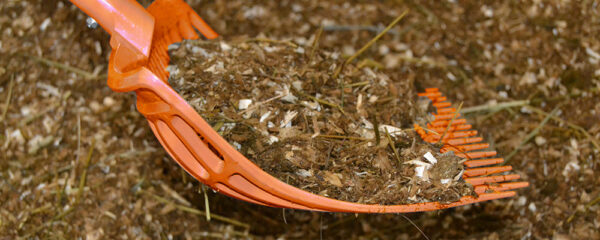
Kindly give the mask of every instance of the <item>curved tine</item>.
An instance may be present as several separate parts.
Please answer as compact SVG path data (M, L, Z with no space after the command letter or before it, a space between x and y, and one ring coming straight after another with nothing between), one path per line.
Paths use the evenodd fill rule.
M432 99L431 98L432 102L436 103L434 102L442 102L447 100L447 97L441 96L439 97L437 97Z
M472 177L487 175L504 172L512 170L512 166L499 166L495 167L490 167L476 168L472 168L465 170L463 175L465 178Z
M186 21L179 21L178 24L178 28L180 32L181 35L186 39L196 39L199 37L196 33L193 27L189 21L185 20Z
M195 11L193 11L190 7L189 18L192 24L202 35L208 39L213 39L219 36L218 35Z
M438 120L440 121L435 121L431 122L431 125L435 127L439 127L446 128L449 122L449 120ZM451 126L462 125L468 123L465 121L467 120L462 118L458 118L453 121L452 120ZM450 104L449 102L448 104Z
M425 92L423 93L418 93L416 94L420 97L426 97L431 99L434 98L441 97L442 95L442 93L440 92Z
M480 143L476 144L472 144L459 146L461 147L465 150L463 151L471 151L485 149L490 147L489 143Z
M215 185L215 190L226 195L230 197L259 205L273 207L278 207L280 206L273 205L255 200L247 197L224 185L219 183Z
M459 113L450 113L446 114L435 114L433 115L435 120L447 120L451 119L456 115L455 119L456 118L461 117L461 114Z
M508 181L513 180L520 179L520 175L516 174L510 174L506 175L493 176L483 177L479 177L465 178L466 182L476 186L484 184L494 183Z
M470 138L447 139L447 144L454 145L461 145L473 143L477 143L483 141L483 138L481 137L474 137Z
M456 108L449 107L447 108L441 108L437 109L437 113L440 114L451 114L455 112L456 110Z
M480 152L476 152L460 153L455 153L456 156L463 158L475 159L480 158L491 157L497 155L497 152L495 151L484 151Z
M450 107L451 105L451 103L449 102L435 102L437 103L433 103L432 105L437 108L443 108Z
M439 151L443 153L445 152L452 151L467 152L477 150L485 149L489 147L489 144L487 143L476 143L478 144L461 145L457 145L445 146Z
M472 128L472 125L468 124L460 124L462 125L452 126L449 129L448 127L448 131L455 131L468 130ZM441 133L440 134L445 131L446 127L436 127L432 125L430 124L432 123L428 123L431 128L428 129Z
M169 30L168 35L169 33L169 42L170 44L182 41L183 39L182 35L177 27L178 26L174 26L174 28ZM167 46L168 48L168 45ZM168 63L167 64L168 66Z
M484 185L476 186L474 191L478 194L482 194L486 192L487 191L499 192L516 189L520 188L524 188L529 186L529 182L511 182L507 183L503 183L495 185Z
M442 205L441 209L450 208L465 205L481 202L511 197L516 195L516 192L512 191L503 191L505 192L501 192L485 193L479 194L477 198L471 197L470 196L462 197L459 201L445 205Z
M242 194L250 198L273 205L281 207L308 210L314 208L316 208L308 204L291 200L289 197L283 197L278 195L274 193L274 191L259 187L264 181L258 181L259 185L248 180L244 175L249 176L249 174L234 174L227 179L228 186L235 190L237 193ZM270 184L275 184L275 181L281 181L278 179L274 179L270 181L266 181ZM286 188L292 188L295 190L298 188L286 184ZM281 187L279 187L278 190L283 190L283 192L290 192Z
M165 35L157 41L156 54L159 57L168 61L170 60L170 57L168 53L168 46L173 43L171 42L169 42L167 38L167 35Z
M516 195L516 192L512 191L501 191L503 192L488 193L480 194L478 198L476 199L480 200L478 202L493 200L504 198L511 197Z
M489 159L471 160L464 162L464 165L469 168L471 168L483 166L498 164L504 162L504 159L502 158L491 158Z

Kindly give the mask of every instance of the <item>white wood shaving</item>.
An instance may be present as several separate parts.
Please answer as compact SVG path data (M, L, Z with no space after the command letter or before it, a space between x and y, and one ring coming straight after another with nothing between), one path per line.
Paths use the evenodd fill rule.
M250 99L240 99L238 105L238 109L240 110L244 110L249 108L247 107L249 107L251 103L252 105L252 100Z
M438 160L435 158L431 152L427 152L424 156L427 160L433 164L436 164Z

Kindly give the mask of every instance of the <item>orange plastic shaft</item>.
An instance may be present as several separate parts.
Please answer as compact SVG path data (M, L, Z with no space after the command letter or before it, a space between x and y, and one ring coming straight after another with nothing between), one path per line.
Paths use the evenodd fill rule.
M115 7L112 1L108 1L80 0L71 0L71 2L99 23L110 35L112 35L116 19L112 16L118 11ZM126 0L122 2L127 2Z
M113 50L123 46L127 51L120 51L122 55L118 57L118 64L124 68L129 67L133 64L138 64L145 61L149 57L152 41L152 37L154 29L154 17L147 12L140 4L133 0L70 0L77 6L94 19L111 35L111 39L110 43Z

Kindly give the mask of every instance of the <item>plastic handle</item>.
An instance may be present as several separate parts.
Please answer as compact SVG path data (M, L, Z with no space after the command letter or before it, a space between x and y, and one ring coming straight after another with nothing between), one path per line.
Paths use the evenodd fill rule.
M99 23L108 33L112 35L114 27L115 18L113 18L114 13L118 11L112 3L111 1L101 0L71 0L72 4L73 3L83 11Z
M111 47L114 49L119 49L124 55L123 59L118 66L121 70L132 67L132 65L138 65L148 59L150 52L154 27L154 17L147 12L140 4L133 0L70 0L77 6L87 14L96 20L111 36Z

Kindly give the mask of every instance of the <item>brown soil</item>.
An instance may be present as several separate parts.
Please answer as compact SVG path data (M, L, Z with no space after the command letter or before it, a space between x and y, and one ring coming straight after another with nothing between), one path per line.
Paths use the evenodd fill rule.
M420 140L407 123L418 114L412 82L393 79L381 72L367 67L359 68L352 64L346 65L339 79L330 79L337 64L340 53L313 49L307 51L291 43L253 43L251 39L239 43L186 41L172 52L171 84L235 148L273 176L296 187L325 196L346 201L374 204L396 204L438 201L446 203L453 202L467 194L474 194L472 187L460 178L463 168L460 163L461 159L453 155L443 158L433 146ZM416 175L414 162L423 163L429 162L422 156L429 151L439 158L440 162L420 175ZM447 183L442 184L438 176L443 166ZM428 177L431 170L432 180Z
M522 146L508 163L532 186L519 192L517 197L426 213L373 215L361 214L321 213L276 209L248 204L210 191L206 193L213 218L209 221L197 212L206 209L199 183L185 174L165 153L134 106L132 94L112 93L101 76L105 72L109 52L108 35L101 29L86 29L84 14L66 0L3 0L0 4L0 115L8 105L0 126L0 238L9 239L26 236L43 239L81 238L94 239L204 239L208 238L305 239L423 239L421 233L403 217L410 218L430 239L600 239L599 169L600 151L594 144L600 137L600 83L597 63L600 46L597 3L590 1L533 1L529 2L431 1L250 1L244 0L188 1L228 42L230 36L259 37L292 41L309 51L311 39L296 36L310 36L325 24L320 49L342 49L342 57L348 57L405 9L412 9L403 21L356 61L370 59L383 65L382 72L394 79L413 79L417 87L439 87L454 102L464 101L463 109L478 105L530 99L531 105L547 113L558 107L557 118L549 121L530 141L521 144L527 135L539 125L546 115L522 106L474 112L466 117L503 156ZM41 57L100 75L98 79L89 79L57 65L47 66L23 54ZM78 202L79 186L85 168L87 179ZM249 229L222 218L215 218L214 213L248 225ZM93 140L95 150L86 169L87 154ZM573 126L580 126L589 136Z

